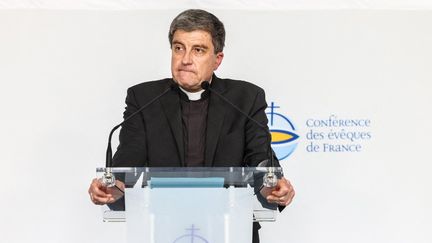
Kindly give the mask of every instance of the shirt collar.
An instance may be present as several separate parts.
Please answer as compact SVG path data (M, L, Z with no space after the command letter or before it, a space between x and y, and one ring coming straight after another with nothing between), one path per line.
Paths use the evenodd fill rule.
M202 89L202 90L195 92L190 92L184 89L180 86L178 86L181 91L187 96L190 101L196 101L201 99L202 98L206 98L208 96L208 92L204 92L206 91ZM208 82L211 84L213 77L213 75Z
M197 101L197 100L201 99L201 97L202 93L206 90L202 90L195 92L191 92L187 91L181 87L179 85L180 90L185 94L187 95L189 100L193 101Z

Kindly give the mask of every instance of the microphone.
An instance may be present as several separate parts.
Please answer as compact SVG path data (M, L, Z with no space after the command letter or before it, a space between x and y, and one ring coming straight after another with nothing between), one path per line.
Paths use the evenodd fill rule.
M263 186L271 188L276 186L277 184L277 177L274 172L274 158L273 153L271 147L271 135L269 131L267 130L267 126L263 125L256 120L252 117L243 111L238 107L218 92L211 88L210 83L207 81L203 81L201 84L201 88L205 89L203 90L208 90L215 94L227 103L236 110L253 122L267 133L267 137L268 143L267 153L269 157L271 169L270 168L269 172L264 175Z
M169 87L166 89L161 93L145 104L136 111L127 117L119 124L113 127L114 128L110 131L106 153L106 165L105 172L102 177L101 180L102 184L106 186L107 187L114 187L114 186L123 192L122 190L115 185L115 177L113 173L112 172L112 149L111 142L113 133L121 126L127 121L129 120L156 101L169 92L169 91L178 89L178 84L171 82Z

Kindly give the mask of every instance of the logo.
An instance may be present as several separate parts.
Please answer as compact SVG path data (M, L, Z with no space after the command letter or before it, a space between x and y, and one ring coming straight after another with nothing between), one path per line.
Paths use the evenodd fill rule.
M296 134L296 129L293 123L285 116L279 113L275 113L275 109L280 108L280 106L275 106L273 102L271 102L271 106L269 106L270 112L267 112L266 114L269 121L269 127L272 139L271 142L272 147L278 159L281 160L285 159L293 153L297 146L298 142L299 135Z
M197 243L208 243L208 241L204 238L201 236L197 235L195 231L197 231L200 229L196 228L192 223L191 228L185 230L187 231L191 231L181 236L176 239L175 240L173 243L192 243L190 242Z

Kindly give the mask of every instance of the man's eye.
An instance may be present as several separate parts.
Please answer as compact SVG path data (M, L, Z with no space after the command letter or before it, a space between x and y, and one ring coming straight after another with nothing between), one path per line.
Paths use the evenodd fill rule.
M199 54L201 54L205 52L206 51L202 48L195 48L195 52Z
M184 49L180 46L174 46L174 50L176 51L180 51Z

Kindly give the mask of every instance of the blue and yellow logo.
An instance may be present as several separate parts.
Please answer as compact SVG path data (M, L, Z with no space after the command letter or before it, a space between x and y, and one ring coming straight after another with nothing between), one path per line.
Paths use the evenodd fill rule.
M299 135L296 134L296 129L293 123L285 116L279 113L274 112L275 109L280 107L274 105L274 102L271 102L271 106L269 106L270 112L266 112L267 117L269 121L269 127L272 139L271 144L274 151L278 159L281 160L285 159L293 153L297 146L298 142Z

